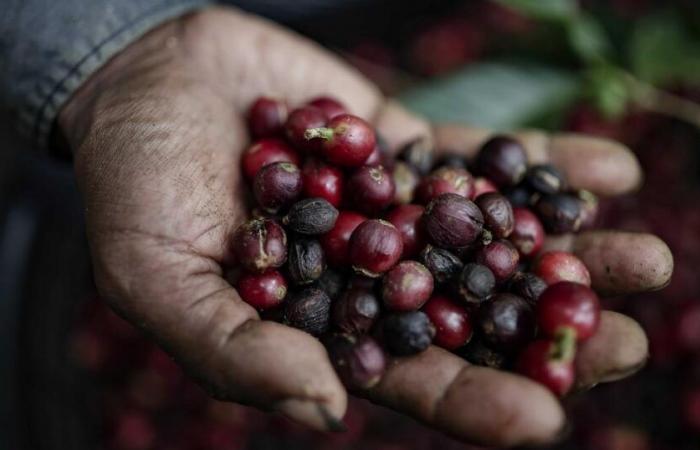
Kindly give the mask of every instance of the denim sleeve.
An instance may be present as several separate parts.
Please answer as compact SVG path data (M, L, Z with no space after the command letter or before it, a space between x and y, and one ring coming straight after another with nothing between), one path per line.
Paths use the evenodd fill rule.
M110 57L155 26L169 19L206 5L207 0L4 0L0 17L0 106L10 119L17 119L17 129L37 147L46 147L52 125L62 105L79 86Z

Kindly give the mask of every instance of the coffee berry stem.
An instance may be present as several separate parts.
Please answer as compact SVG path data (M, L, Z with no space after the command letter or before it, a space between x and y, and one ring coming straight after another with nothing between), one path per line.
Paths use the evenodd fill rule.
M304 135L304 139L310 140L316 138L320 138L326 140L332 139L334 132L333 128L321 127L316 128L312 128L305 130Z
M554 341L555 344L551 356L554 361L567 362L573 361L576 351L576 346L577 338L575 329L571 327L561 327L557 332Z

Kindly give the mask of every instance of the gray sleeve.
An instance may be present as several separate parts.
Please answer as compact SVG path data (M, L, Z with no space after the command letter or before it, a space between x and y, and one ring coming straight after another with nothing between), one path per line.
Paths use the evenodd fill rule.
M37 146L45 148L51 127L62 105L86 78L117 52L158 24L207 4L207 0L4 0L0 17L0 106L10 119L16 119L19 131Z

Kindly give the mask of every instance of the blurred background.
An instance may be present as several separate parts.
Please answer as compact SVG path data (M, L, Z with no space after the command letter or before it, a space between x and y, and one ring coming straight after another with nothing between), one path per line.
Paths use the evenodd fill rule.
M585 450L688 450L700 447L700 234L700 2L639 0L481 0L469 2L346 2L343 10L313 7L314 2L289 2L296 14L281 14L286 24L314 38L346 58L390 94L428 118L502 129L535 126L547 129L583 132L620 140L632 148L645 168L646 182L639 193L602 202L601 226L656 233L670 245L677 263L671 285L660 292L604 300L607 307L627 313L642 323L651 340L651 358L646 368L627 381L601 386L566 400L571 420L569 436L557 449ZM160 350L106 308L94 292L82 225L82 211L68 164L17 150L0 124L3 150L0 154L0 396L0 449L100 449L117 450L362 449L373 450L464 449L463 445L406 418L360 400L352 400L346 419L350 431L335 436L308 431L281 418L243 407L209 400ZM264 1L239 3L275 18L281 11Z

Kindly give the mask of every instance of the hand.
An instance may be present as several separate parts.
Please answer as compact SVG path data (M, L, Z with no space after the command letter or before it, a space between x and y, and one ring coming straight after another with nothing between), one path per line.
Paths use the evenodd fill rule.
M88 232L98 289L117 311L158 340L213 396L278 412L317 429L336 429L346 409L347 396L318 341L305 333L272 322L260 321L257 312L243 302L222 275L222 264L233 262L227 239L245 216L239 155L249 141L242 114L256 96L273 93L295 105L319 94L335 94L353 113L373 121L393 146L430 130L427 124L382 98L375 87L316 45L266 22L232 10L211 9L164 24L117 55L82 87L60 113L59 123L74 152L76 174L85 201ZM432 348L416 357L397 359L377 387L359 394L396 409L465 440L499 446L547 442L555 437L565 421L560 403L542 386L516 375L473 366L442 349ZM624 233L588 232L561 244L575 249L591 269L595 286L603 291L620 292L658 288L668 281L673 263L667 247L653 236ZM641 176L636 160L624 147L606 141L529 132L522 136L530 154L556 163L576 185L605 194L616 194L635 188ZM599 333L582 347L578 363L579 384L587 386L627 375L642 366L647 354L647 339L633 320L606 311ZM452 126L435 128L437 142L472 151L489 132Z

